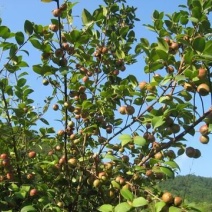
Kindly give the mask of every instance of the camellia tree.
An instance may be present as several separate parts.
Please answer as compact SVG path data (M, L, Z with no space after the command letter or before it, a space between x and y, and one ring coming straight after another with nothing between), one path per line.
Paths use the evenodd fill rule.
M75 3L67 1L61 3L57 0L50 3L55 5L49 27L26 20L24 24L24 32L11 32L9 28L1 23L0 30L0 45L2 53L7 60L0 70L0 131L0 191L0 211L100 211L104 212L147 211L183 211L198 210L185 203L181 197L177 197L169 192L160 191L157 186L160 181L174 177L179 168L174 159L184 154L191 158L198 158L202 154L187 141L185 136L199 134L201 143L208 144L212 121L211 108L205 108L204 101L212 101L211 69L212 63L212 31L209 17L212 7L212 0L188 0L185 5L180 5L180 11L167 16L157 10L153 11L153 23L145 26L156 33L157 42L151 43L145 38L137 39L134 30L135 22L140 21L136 16L136 8L128 5L126 0L107 0L91 13L85 9L81 13L82 26L73 26L72 12L75 8ZM39 64L34 64L32 68L36 76L44 78L40 85L52 92L39 110L35 110L33 106L35 102L30 95L40 95L30 84L28 64L25 60L26 56L33 53L24 48L28 43L32 45L32 49L40 51L41 59ZM136 77L128 71L139 60L144 60L145 64L143 81L139 82ZM49 111L59 119L62 127L57 132L54 123L48 123L44 115ZM38 127L41 120L47 127Z

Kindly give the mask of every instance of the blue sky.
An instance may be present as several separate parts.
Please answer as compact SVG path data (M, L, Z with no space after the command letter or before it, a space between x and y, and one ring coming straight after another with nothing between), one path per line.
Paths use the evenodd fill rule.
M5 1L0 1L0 16L3 20L3 24L9 27L13 31L18 31L23 30L24 21L27 19L38 24L49 25L52 16L51 12L56 6L55 2L49 3L44 3L39 0L22 0L20 1L9 0ZM165 0L149 0L145 1L139 0L129 0L128 2L132 5L138 8L137 12L138 18L140 18L142 22L137 23L135 30L138 37L144 37L152 41L156 39L156 35L146 29L146 28L141 25L145 23L147 24L151 23L151 18L152 12L156 9L160 11L164 11L168 13L174 12L179 4L185 4L187 0L179 0L175 1ZM181 168L181 174L194 174L208 177L212 177L212 169L210 165L209 165L212 160L211 147L212 144L204 145L200 144L199 139L198 141L199 133L194 137L187 137L189 145L193 146L201 150L202 154L201 159L190 159L183 155L178 161ZM91 0L79 0L79 4L74 9L73 15L80 15L82 8L86 7L86 9L92 11L103 1ZM42 78L37 78L30 69L27 70L31 72L29 80L31 80L30 84L35 87L39 93L38 101L44 98L49 95L47 91L43 92L44 87L40 86ZM142 80L142 72L144 64L141 59L138 64L128 67L129 74L132 70L139 80ZM31 65L34 64L39 63L40 57L40 52L35 50L30 56L27 60ZM51 114L48 118L49 121L53 121L53 117Z

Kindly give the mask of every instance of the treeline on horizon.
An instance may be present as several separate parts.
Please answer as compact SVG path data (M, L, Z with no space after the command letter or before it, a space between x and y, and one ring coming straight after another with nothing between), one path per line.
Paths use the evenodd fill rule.
M168 191L175 195L182 197L185 201L192 204L200 209L200 211L212 211L212 178L210 177L206 177L196 176L191 174L189 175L182 176L178 176L174 179L171 179L164 181L159 184L160 189L163 191Z

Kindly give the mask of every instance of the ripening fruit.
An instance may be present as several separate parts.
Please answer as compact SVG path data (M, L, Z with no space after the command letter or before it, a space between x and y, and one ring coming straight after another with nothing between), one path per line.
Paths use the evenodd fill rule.
M163 154L160 152L156 153L156 155L155 153L154 158L158 160L162 160L163 158Z
M180 126L177 124L173 124L171 127L172 132L176 134L177 132L178 134L180 130Z
M207 144L209 141L209 136L207 135L201 135L199 139L202 144Z
M166 69L167 73L172 74L174 71L174 67L172 66L168 66Z
M59 29L58 25L54 24L50 24L49 27L50 30L54 32L57 32Z
M31 189L29 193L29 194L31 197L36 196L38 192L37 189L33 188L35 189Z
M63 49L61 48L59 48L55 50L55 56L58 58L62 57L64 53L63 54Z
M75 158L70 158L68 161L68 162L72 167L76 167L78 162L79 161Z
M183 200L182 199L181 197L176 196L174 199L174 205L176 206L180 206L181 205Z
M193 91L194 89L192 85L192 84L185 82L184 85L184 89L188 91Z
M59 108L58 104L54 104L52 108L53 108L53 110L57 111Z
M175 54L176 54L179 48L179 44L176 42L172 42L169 47L170 53Z
M6 153L2 153L0 156L1 159L8 159L8 155Z
M146 88L147 82L144 81L139 83L139 87L142 91L143 90Z
M207 135L209 131L208 128L209 127L205 124L203 125L199 128L199 132L203 135Z
M171 204L169 203L173 203L173 199L174 201L173 196L170 192L165 192L162 196L162 200L166 203Z
M203 83L201 84L197 87L197 91L201 96L205 96L209 94L210 90L209 86L207 84Z
M126 113L126 106L121 106L119 109L120 114L125 115Z
M53 16L56 17L60 17L61 16L61 12L63 12L59 9L54 9L52 12Z
M106 132L109 134L113 133L112 132L112 128L113 130L112 125L107 125L106 128Z
M57 133L58 136L63 136L65 133L65 131L63 130L59 130Z
M207 77L207 70L204 68L200 68L198 71L198 78L203 79Z
M64 11L65 10L67 9L67 4L65 3L60 6L60 10Z
M31 158L35 158L36 156L36 152L35 151L31 151L28 153L28 157Z
M46 79L43 79L42 83L45 87L46 86L49 84L49 81Z
M134 107L130 105L127 105L126 108L126 113L129 115L133 115L135 111Z
M62 68L63 67L67 66L68 62L66 58L62 58L59 62L59 64Z
M93 187L98 188L101 184L100 180L99 179L95 179L93 182Z
M195 149L195 152L193 158L199 158L201 155L201 153L199 149Z
M192 147L187 147L186 150L186 154L189 158L193 158L195 154L195 149Z

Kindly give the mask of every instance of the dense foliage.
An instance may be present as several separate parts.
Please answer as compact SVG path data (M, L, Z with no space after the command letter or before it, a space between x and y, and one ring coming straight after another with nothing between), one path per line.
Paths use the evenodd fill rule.
M199 176L192 175L188 175L186 176L178 176L174 179L167 180L163 182L160 183L159 186L162 190L167 190L174 194L178 196L180 196L187 200L189 202L194 204L198 208L202 211L211 211L212 209L212 203L211 205L212 199L212 195L211 191L212 187L212 178L208 178Z
M168 15L156 10L153 13L153 23L145 26L156 33L157 40L152 44L145 38L137 39L134 28L137 21L136 8L129 6L125 0L106 0L91 13L86 8L81 13L82 26L73 26L75 3L68 1L60 4L59 0L42 0L56 5L52 13L52 18L48 26L26 20L24 24L24 31L12 32L8 26L0 25L0 36L1 60L5 59L7 63L1 63L0 74L0 140L1 144L0 167L0 211L100 211L104 212L115 211L169 211L174 212L191 210L192 206L183 202L182 197L178 197L168 192L162 193L155 186L162 180L173 178L179 168L174 159L185 153L189 158L199 158L201 153L198 149L194 149L186 139L187 134L193 135L198 134L202 143L208 143L212 124L212 108L205 108L204 101L212 101L211 70L212 29L209 15L212 10L212 0L188 0L186 5L180 5L180 10ZM28 76L33 71L37 77L42 77L43 90L48 92L48 97L44 100L44 104L35 109L36 101L30 96L38 94L36 88L32 88ZM146 62L143 73L145 81L139 82L136 77L127 70L141 58ZM40 50L41 59L39 63L29 67L26 56ZM49 123L45 116L50 109L62 128L57 131L54 123ZM29 43L33 48L32 52L25 48ZM196 129L200 123L200 130Z

